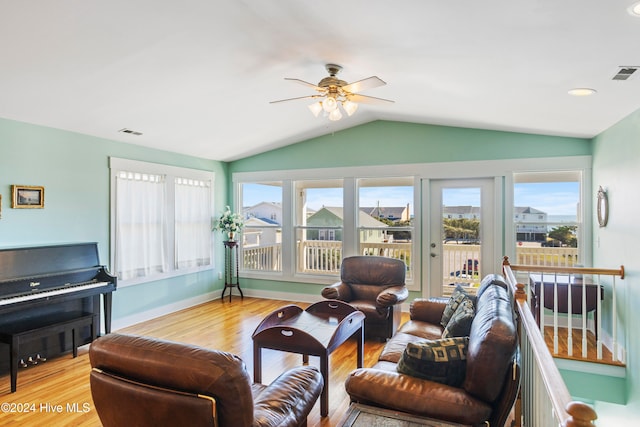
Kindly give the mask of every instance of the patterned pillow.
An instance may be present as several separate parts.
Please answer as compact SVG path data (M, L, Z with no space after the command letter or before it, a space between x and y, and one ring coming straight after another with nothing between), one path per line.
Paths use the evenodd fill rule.
M461 302L466 299L470 298L464 289L458 284L453 292L446 305L440 323L442 327L446 327L450 319L454 313Z
M397 366L397 372L457 387L463 384L466 372L466 357L468 342L468 337L456 337L458 338L441 339L433 341L424 341L408 343Z
M475 308L471 299L464 299L458 306L456 310L450 319L442 334L442 338L462 337L469 336L472 322L475 315Z

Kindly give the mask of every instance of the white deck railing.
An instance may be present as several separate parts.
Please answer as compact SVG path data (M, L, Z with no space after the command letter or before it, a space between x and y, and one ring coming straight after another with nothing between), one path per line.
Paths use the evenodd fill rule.
M516 260L515 264L522 265L549 266L558 266L571 267L578 264L578 249L569 247L538 247L518 246L516 249Z
M342 242L335 241L306 240L297 242L297 272L326 275L339 275L342 257ZM243 269L254 271L282 271L282 261L281 244L262 246L248 246L242 248ZM376 255L403 260L407 266L407 279L412 279L412 242L395 242L393 243L362 243L358 252L362 255Z
M482 276L481 245L450 244L446 242L443 246L443 295L450 294L451 288L450 283L465 283L472 289L478 286ZM325 240L306 240L297 242L297 272L324 275L338 275L340 271L340 264L343 257L342 242ZM538 265L553 266L573 266L577 260L577 248L555 248L517 247L518 264ZM247 246L243 247L243 269L254 271L282 271L282 255L280 243L271 245ZM407 280L413 279L413 264L415 260L412 251L413 242L361 243L359 249L360 255L378 255L403 260L407 265Z

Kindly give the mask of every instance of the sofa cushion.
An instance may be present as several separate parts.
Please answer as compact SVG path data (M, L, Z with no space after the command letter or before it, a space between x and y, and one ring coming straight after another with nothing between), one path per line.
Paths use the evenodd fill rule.
M513 356L517 346L517 334L512 305L508 291L499 285L488 287L477 301L476 314L471 327L467 356L467 369L463 388L469 393L487 402L493 402L498 396L504 383L496 379L504 378L508 369L511 369Z
M432 341L411 342L407 344L404 352L397 365L397 372L453 386L460 386L464 380L466 368L466 356L468 341L468 337L456 337L458 338L443 339Z
M441 319L440 323L442 327L446 327L449 321L462 301L471 298L463 288L463 287L458 284L453 292L446 305Z
M443 331L442 338L462 337L469 336L472 322L475 315L475 309L473 301L467 298L462 301L459 305Z
M438 322L435 324L418 320L409 320L398 328L397 332L413 335L416 339L412 341L416 341L421 338L423 339L434 340L442 338L443 329ZM393 340L393 336L390 340Z

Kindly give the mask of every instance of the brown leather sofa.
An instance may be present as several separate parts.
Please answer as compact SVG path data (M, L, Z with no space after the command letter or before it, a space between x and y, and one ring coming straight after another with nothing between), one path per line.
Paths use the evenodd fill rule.
M365 333L367 337L379 338L385 340L393 336L401 321L401 304L408 298L408 291L405 284L406 265L403 261L379 256L355 256L344 258L341 265L341 281L324 288L321 293L324 298L341 300L353 306L365 314Z
M374 367L354 370L346 380L346 389L352 401L382 407L426 417L473 426L503 426L513 405L519 388L520 372L517 343L517 332L513 306L513 299L503 279L497 275L491 275L484 278L475 301L476 311L471 324L466 355L466 373L460 386L453 386L397 372L398 364L408 343L441 338L444 329L440 323L447 299L418 299L412 302L409 321L402 325L396 335L388 341Z
M322 377L316 368L308 366L295 368L282 374L268 386L252 383L242 360L230 353L151 338L110 333L92 342L89 353L92 369L90 380L93 402L104 427L139 426L186 426L233 427L256 426L265 427L306 426L307 416L320 395L323 385Z

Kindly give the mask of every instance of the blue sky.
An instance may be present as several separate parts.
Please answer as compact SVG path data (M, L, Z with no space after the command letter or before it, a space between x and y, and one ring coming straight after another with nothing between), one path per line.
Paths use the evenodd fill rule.
M540 210L550 215L576 215L577 207L579 200L579 182L563 182L559 183L520 183L515 185L514 192L515 206L529 206ZM367 187L360 189L360 206L376 206L379 202L381 206L405 206L408 202L413 213L413 187ZM244 184L243 197L243 206L252 206L262 201L277 202L282 202L281 188L272 186L251 184ZM317 210L323 206L342 206L342 189L332 188L328 189L308 189L307 198L310 207ZM470 188L447 189L443 197L443 203L448 206L467 205L479 206L480 194L478 189Z

